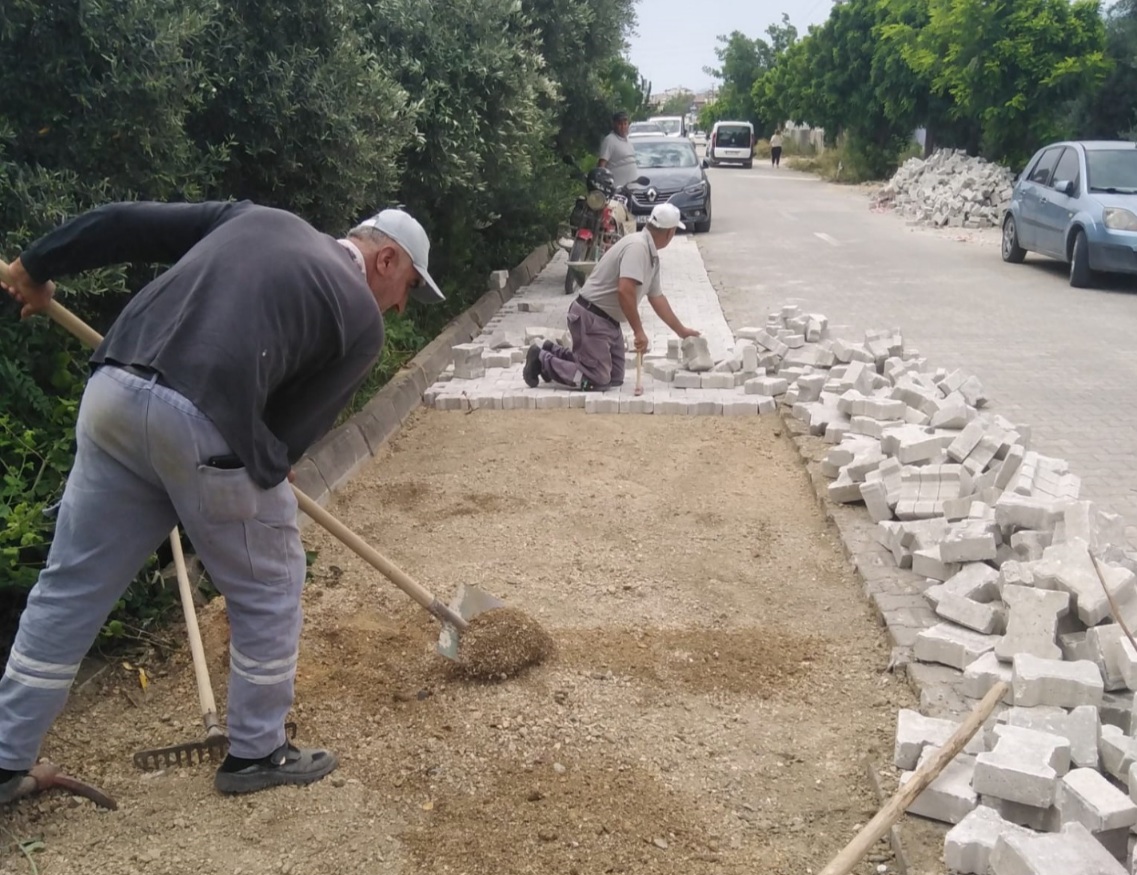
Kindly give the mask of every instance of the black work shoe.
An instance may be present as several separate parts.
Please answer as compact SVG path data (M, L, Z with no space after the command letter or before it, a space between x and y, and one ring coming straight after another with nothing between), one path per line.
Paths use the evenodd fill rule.
M0 804L11 802L16 798L21 782L27 773L26 769L12 773L6 772L10 776L0 784Z
M338 758L329 751L321 749L299 748L287 742L269 756L236 771L225 771L224 763L215 776L215 787L220 793L235 794L254 792L281 785L306 785L321 779L333 771L338 765Z
M542 342L542 349L547 352L552 352L555 346L554 341L547 339Z
M527 386L531 388L537 388L541 372L541 368L539 356L541 350L535 343L529 347L526 355L526 359L523 371L523 378Z

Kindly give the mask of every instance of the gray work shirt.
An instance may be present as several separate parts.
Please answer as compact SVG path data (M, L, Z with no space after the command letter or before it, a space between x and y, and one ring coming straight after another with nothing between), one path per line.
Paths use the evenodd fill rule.
M630 279L638 283L636 303L637 309L645 295L652 297L662 296L659 255L648 229L624 237L611 247L593 269L580 293L583 298L598 306L620 323L628 322L619 304L618 289L621 278Z
M628 139L619 136L614 132L607 135L602 141L598 158L607 162L606 167L612 172L617 186L623 186L630 183L638 177L638 172L635 149Z
M90 360L93 367L108 362L153 368L175 390L191 400L214 424L259 486L269 489L284 480L292 464L329 429L373 367L384 343L384 320L362 273L342 244L290 213L245 202L182 204L142 203L109 204L80 216L39 239L20 256L31 278L40 282L101 266L131 262L173 265L131 298Z

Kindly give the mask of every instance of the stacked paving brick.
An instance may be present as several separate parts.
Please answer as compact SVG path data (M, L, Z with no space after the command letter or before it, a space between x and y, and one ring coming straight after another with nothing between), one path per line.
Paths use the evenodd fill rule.
M924 595L941 621L917 635L912 657L957 671L967 696L980 700L999 679L1012 684L1005 702L991 722L914 803L911 812L952 824L944 849L952 871L998 875L1080 875L1137 872L1133 852L1137 822L1137 716L1132 705L1137 684L1137 652L1113 617L1106 585L1125 625L1137 629L1137 561L1127 549L1121 519L1079 499L1081 482L1064 461L1030 450L1029 430L985 410L986 398L979 380L962 370L934 369L893 330L868 331L860 344L827 338L813 348L813 361L780 368L801 367L781 400L811 433L834 445L821 464L833 502L863 504L898 565L923 578ZM899 716L894 762L904 781L945 743L958 724L903 710Z
M827 338L827 318L788 305L761 328L741 328L728 354L716 362L705 337L668 340L665 349L645 355L643 365L643 395L634 396L635 362L632 334L625 335L629 370L622 385L602 392L586 392L546 383L533 390L525 385L520 374L528 346L549 340L571 349L571 338L566 330L537 325L513 336L489 323L487 334L476 342L453 346L454 362L424 395L426 405L443 410L498 409L552 409L581 408L590 413L634 413L664 415L756 415L776 412L776 396L787 394L792 382L798 396L819 397L824 378L815 373L836 365L845 345Z
M910 158L900 167L889 182L874 195L873 206L893 208L923 224L977 229L1000 225L1015 182L1013 173L1006 168L969 155L959 150L937 150L928 159Z

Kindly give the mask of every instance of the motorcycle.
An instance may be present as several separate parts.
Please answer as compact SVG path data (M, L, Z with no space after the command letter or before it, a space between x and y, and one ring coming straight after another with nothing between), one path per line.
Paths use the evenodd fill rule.
M560 244L569 252L569 263L565 281L565 294L574 294L578 285L582 285L592 269L612 244L627 234L634 233L636 229L635 220L628 207L630 192L627 186L617 187L612 174L607 168L596 168L585 175L567 155L564 162L573 167L585 181L588 191L587 196L578 196L569 218L570 239ZM634 182L639 185L648 185L649 179L641 177Z

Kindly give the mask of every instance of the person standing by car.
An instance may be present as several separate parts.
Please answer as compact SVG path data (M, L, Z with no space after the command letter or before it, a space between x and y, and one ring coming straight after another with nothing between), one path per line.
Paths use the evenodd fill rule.
M776 167L780 166L780 159L783 148L783 140L781 130L779 127L770 139L771 155L771 159L772 165Z
M605 167L612 173L617 187L622 187L637 179L637 163L635 149L628 137L630 123L628 113L621 110L613 114L612 121L612 132L605 136L600 145L598 167Z
M624 237L608 250L594 268L580 294L569 307L567 319L572 342L571 351L547 340L542 348L534 344L528 350L522 377L530 388L536 388L540 379L583 390L601 390L622 384L625 371L625 341L621 325L629 323L634 333L636 351L645 352L649 344L637 309L645 294L657 316L680 338L699 336L700 332L686 327L674 313L660 286L660 265L658 252L671 242L678 230L685 229L679 209L670 203L655 206L645 230Z

